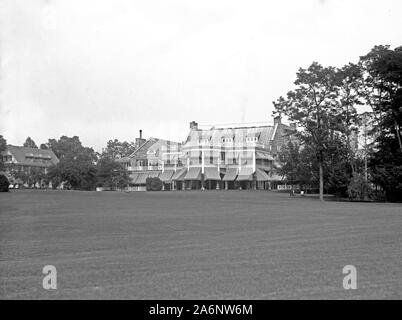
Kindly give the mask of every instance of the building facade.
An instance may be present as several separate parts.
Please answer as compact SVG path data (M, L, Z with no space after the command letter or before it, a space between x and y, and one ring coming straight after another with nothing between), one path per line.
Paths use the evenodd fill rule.
M46 174L49 167L56 164L60 161L55 154L50 150L44 150L36 148L23 147L19 146L8 145L6 150L2 151L1 154L2 160L5 166L6 175L8 176L11 183L15 183L22 184L22 181L16 181L21 179L15 179L13 173L18 172L22 172L28 175L32 174L34 170L39 171Z
M136 143L137 147L133 153L127 157L116 160L119 162L128 170L131 180L127 190L132 191L146 191L146 179L149 177L162 177L165 168L177 168L182 164L176 158L182 145L179 143L167 140L156 138L142 139L142 132L140 129L140 137L136 139ZM170 184L163 185L164 189L170 190Z
M261 190L274 189L283 179L277 174L275 169L280 165L277 160L277 156L283 146L287 144L289 140L295 140L294 134L297 129L293 126L289 126L282 123L280 117L275 117L273 125L250 126L216 127L201 129L195 121L190 123L190 131L183 145L177 158L181 162L174 169L165 167L162 177L165 183L171 183L171 190L212 189L248 189Z
M128 190L145 190L146 177L159 177L163 184L163 190L222 189L256 189L263 190L276 189L283 179L274 170L281 164L277 161L277 156L283 146L295 139L294 134L297 128L282 123L280 118L276 117L272 125L251 126L215 127L201 129L195 121L190 122L190 130L185 141L180 143L155 138L143 139L142 144L128 157L119 160L128 170L132 180Z

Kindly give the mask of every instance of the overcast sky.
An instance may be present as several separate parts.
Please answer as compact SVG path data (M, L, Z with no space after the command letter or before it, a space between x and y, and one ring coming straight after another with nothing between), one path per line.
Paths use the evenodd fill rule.
M375 45L388 43L393 48L402 44L402 0L362 1L344 0L264 1L175 0L117 1L84 0L70 1L0 0L0 59L0 131L10 144L22 145L28 135L39 145L49 138L58 138L62 135L78 135L85 146L93 146L98 151L112 138L131 141L138 137L138 130L142 129L145 137L156 137L180 141L185 139L190 121L194 120L201 124L218 124L271 121L272 101L292 88L298 67L307 67L314 61L339 67L349 62L355 62Z

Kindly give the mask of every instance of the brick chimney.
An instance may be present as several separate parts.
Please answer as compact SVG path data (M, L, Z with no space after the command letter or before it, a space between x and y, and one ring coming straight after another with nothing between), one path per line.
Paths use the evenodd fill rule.
M193 130L198 130L198 123L195 122L195 121L191 121L193 122L190 122L190 129Z
M142 130L139 130L139 138L136 138L135 141L136 148L137 148L145 142L146 140L142 138Z

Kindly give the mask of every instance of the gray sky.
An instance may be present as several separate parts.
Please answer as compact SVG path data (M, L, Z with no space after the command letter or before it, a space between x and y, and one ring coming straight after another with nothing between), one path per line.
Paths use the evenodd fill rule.
M298 67L307 67L314 61L339 67L349 62L355 62L376 44L402 45L402 0L365 1L341 0L267 1L172 0L122 1L81 0L71 1L0 0L0 59L0 131L10 144L21 145L27 136L31 136L38 145L50 138L58 138L62 135L79 135L83 144L99 150L112 138L133 141L141 128L146 136L182 141L188 132L189 122L194 120L201 124L214 124L271 121L272 101L292 88Z

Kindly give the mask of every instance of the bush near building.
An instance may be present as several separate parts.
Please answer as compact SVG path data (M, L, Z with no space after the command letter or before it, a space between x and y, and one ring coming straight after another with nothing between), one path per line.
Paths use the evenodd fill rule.
M2 174L0 176L0 192L8 192L9 190L9 182L6 176Z
M162 189L162 181L157 177L148 177L146 180L146 190L149 191L161 191Z

